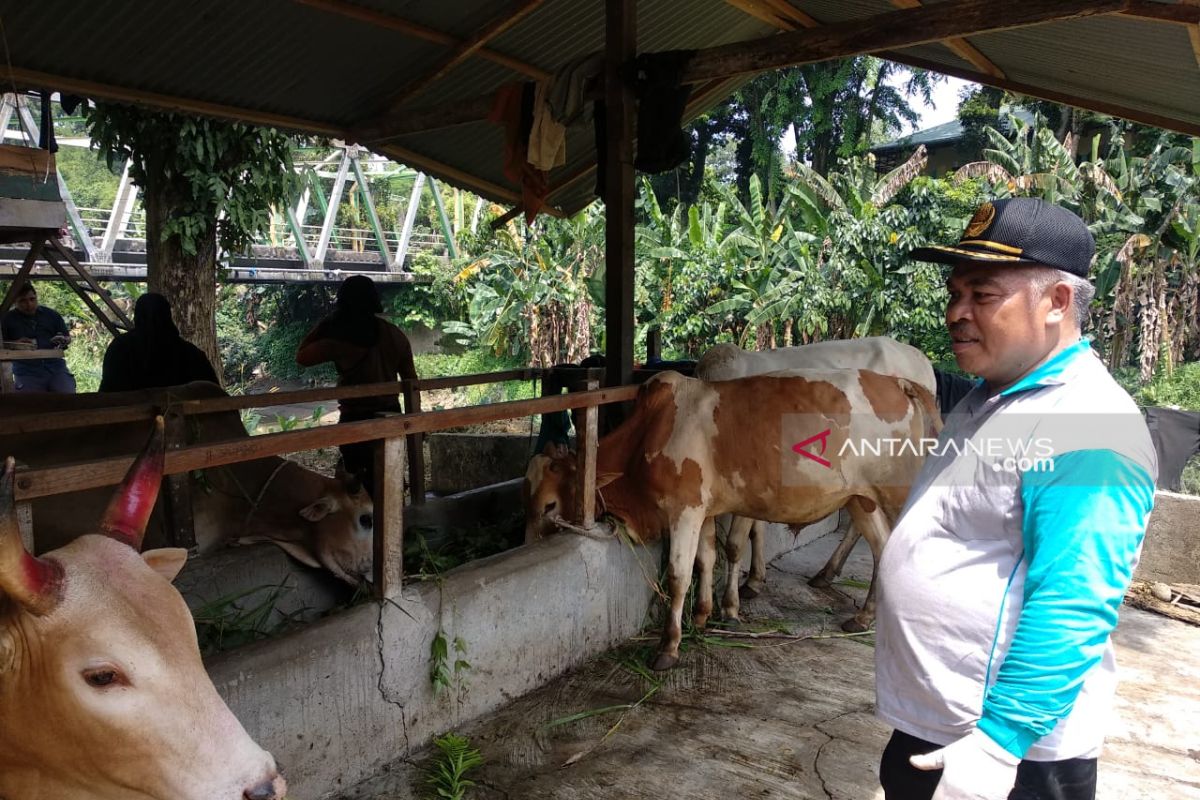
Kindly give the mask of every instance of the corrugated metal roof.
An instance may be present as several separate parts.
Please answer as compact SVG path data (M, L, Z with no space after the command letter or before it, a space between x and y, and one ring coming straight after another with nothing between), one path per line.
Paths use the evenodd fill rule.
M388 14L464 40L520 5L510 0L223 0L187 4L152 0L0 0L0 10L10 62L24 85L63 89L92 87L93 92L163 105L179 101L215 112L262 120L273 114L277 123L328 135L343 133L384 111L395 94L441 65L451 48L335 12L338 8ZM1093 106L1107 104L1159 115L1200 129L1200 71L1184 26L1105 16L971 37L970 42L1005 73L1009 81L1038 91L1075 96ZM498 128L482 122L407 135L379 149L445 180L508 202L520 192L502 176L502 134ZM548 72L604 46L604 0L548 0L485 47ZM640 51L701 48L754 39L771 34L775 28L720 0L639 0L638 39ZM407 109L474 99L524 75L508 67L475 55L400 106ZM793 0L794 6L824 23L853 20L896 10L890 0ZM899 59L969 77L977 68L941 44L924 44L896 52ZM584 173L595 158L590 124L569 131L568 164L550 174L551 185ZM586 176L553 196L554 205L573 211L589 201L594 178Z

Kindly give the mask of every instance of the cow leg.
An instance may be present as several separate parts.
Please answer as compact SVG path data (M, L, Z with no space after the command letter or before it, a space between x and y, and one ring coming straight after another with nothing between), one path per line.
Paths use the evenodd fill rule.
M699 569L699 580L695 600L693 616L693 624L698 629L704 629L713 610L713 577L716 555L715 520L711 516L704 521L701 530L695 566Z
M750 600L755 598L763 591L765 583L764 528L765 523L743 517L735 517L731 526L731 540L736 535L739 554L748 540L751 548L751 568L746 580L739 589L742 599Z
M874 621L876 598L876 584L881 553L890 533L890 527L887 518L876 503L866 498L854 497L848 505L853 525L867 541L871 549L873 560L872 574L867 596L862 609L842 625L843 630L850 632L861 632L869 630Z
M818 588L829 588L835 579L840 575L846 560L858 540L860 533L858 524L854 520L853 510L857 503L857 498L851 498L846 507L851 510L851 524L843 538L822 569L808 581L808 585Z
M750 588L751 579L739 589L738 584L740 577L740 563L744 546L750 537L753 521L745 517L735 516L731 519L730 530L726 540L725 550L727 565L727 578L722 603L722 612L724 620L738 620L740 595L750 600L758 594L757 590Z
M690 582L693 565L696 558L701 531L704 521L703 510L698 508L685 511L670 532L668 568L668 589L670 597L670 606L665 623L659 650L652 667L659 671L669 669L676 665L679 659L679 647L682 636L682 610Z

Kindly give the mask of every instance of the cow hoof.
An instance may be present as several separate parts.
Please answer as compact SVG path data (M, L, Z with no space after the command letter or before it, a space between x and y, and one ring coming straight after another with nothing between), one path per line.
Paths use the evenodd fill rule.
M664 671L669 670L676 666L679 660L679 656L666 653L659 653L652 664L653 671Z
M829 589L832 585L832 579L824 573L819 573L808 581L808 585L815 588L824 589Z
M742 623L736 615L726 613L722 622L722 628L729 630L738 630L742 627Z
M702 615L698 614L693 616L692 622L694 627L699 630L703 630L707 627L709 616L707 613Z
M751 600L757 598L760 594L759 590L755 588L748 583L744 583L739 588L739 597L743 600Z
M871 621L865 621L860 619L856 616L845 621L841 626L842 630L848 633L860 633L868 631L871 626Z

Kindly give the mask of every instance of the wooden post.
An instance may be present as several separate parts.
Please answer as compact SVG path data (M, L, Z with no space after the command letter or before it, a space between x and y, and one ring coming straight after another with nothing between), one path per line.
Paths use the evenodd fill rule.
M658 327L652 327L647 331L646 340L646 361L647 365L653 362L661 359L661 329Z
M36 554L33 527L32 501L19 501L15 503L19 534L23 545L26 551L31 554ZM25 465L18 461L15 466L20 470Z
M190 487L190 473L185 472L165 476L164 481L165 512L168 537L172 546L184 548L193 551L196 545L194 518ZM166 447L168 451L178 449L188 444L186 432L186 417L176 411L166 414Z
M636 193L633 153L634 124L636 111L633 91L623 74L636 57L636 0L606 0L606 158L604 200L606 208L606 386L630 384L633 370L634 208Z
M425 501L425 467L423 446L424 434L420 432L407 436L410 502L414 505L422 505ZM402 390L405 414L419 413L421 409L421 389L412 382L405 380Z
M576 437L578 466L577 471L577 495L580 499L579 508L579 517L576 521L581 527L588 528L594 526L596 510L596 464L598 429L598 406L591 405L578 410ZM599 380L588 380L585 387L589 390L599 388Z
M374 516L373 588L375 597L380 600L398 595L402 587L403 566L403 528L404 478L406 449L405 436L396 437L375 441L375 483L373 500ZM394 416L389 413L378 416Z

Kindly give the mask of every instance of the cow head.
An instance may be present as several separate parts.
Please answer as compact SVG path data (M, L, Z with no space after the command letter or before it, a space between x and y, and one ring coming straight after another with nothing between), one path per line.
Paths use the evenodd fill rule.
M343 581L355 585L371 577L373 557L373 504L359 477L340 470L324 495L314 502L300 509L299 515L311 525L310 544L275 542L299 560L312 566L326 568Z
M576 512L576 461L565 445L549 442L542 453L534 456L529 463L523 486L523 504L525 512L526 528L525 540L526 544L538 541L554 531L554 518L573 519Z
M186 551L173 548L137 553L163 470L162 419L117 492L95 534L84 535L38 559L27 553L21 542L14 506L12 458L6 462L0 484L0 709L0 797L45 800L279 800L287 789L270 755L254 743L218 695L201 662L192 618L180 594L169 583L185 563Z

